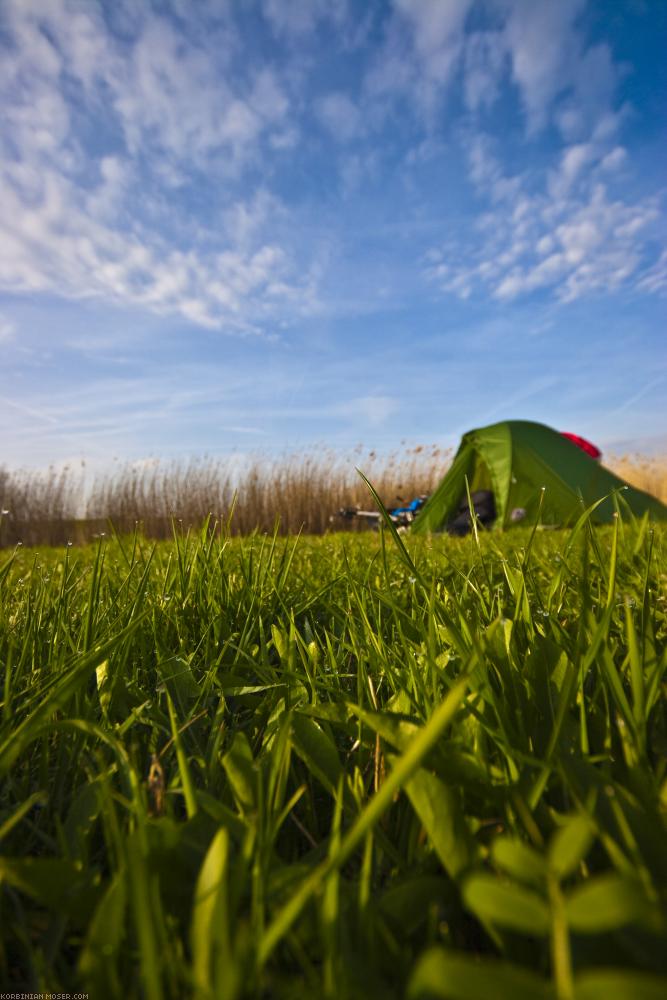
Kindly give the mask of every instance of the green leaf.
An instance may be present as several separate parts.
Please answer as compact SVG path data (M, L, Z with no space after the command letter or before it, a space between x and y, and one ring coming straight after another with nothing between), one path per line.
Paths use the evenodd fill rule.
M84 870L82 864L54 858L21 858L0 856L0 883L5 882L38 901L49 909L63 913L74 913L79 910L78 916L84 917L84 910L94 903L98 891L97 878Z
M77 657L74 663L68 670L46 689L39 703L20 725L13 730L0 745L0 775L7 773L27 745L31 743L40 729L59 709L63 709L74 695L81 690L90 675L123 641L134 633L147 614L143 614L137 618L128 626L107 642L81 657Z
M144 852L147 848L143 843L146 831L138 827L126 841L127 881L135 934L138 946L137 952L143 989L146 1000L163 1000L165 993L163 989L165 964L164 945L166 939L165 918L158 881L152 874Z
M444 783L437 777L421 767L405 786L406 792L444 868L452 878L456 878L461 872L470 866L475 857L475 846L462 811L457 792Z
M603 968L579 974L574 980L574 1000L634 1000L663 1000L667 995L667 977L634 971L627 971L623 969Z
M271 624L271 632L274 646L282 663L287 664L289 648L289 637L287 631L279 628L276 624Z
M298 715L325 721L339 725L345 725L349 719L349 711L348 707L345 703L325 702L319 702L314 705L299 705Z
M101 708L104 719L108 721L109 708L111 703L112 691L111 680L109 674L109 665L108 660L104 660L103 663L99 664L96 669L96 678L98 694Z
M11 831L36 804L44 804L49 800L46 791L40 790L34 793L17 808L11 815L6 818L2 817L2 821L0 825L0 841L2 841Z
M503 836L496 839L493 843L491 851L492 860L501 869L519 881L533 883L540 885L544 883L547 873L547 868L545 860L536 850L517 838L508 836Z
M97 906L88 928L86 939L80 954L78 965L78 971L89 991L100 997L117 996L120 991L114 959L122 943L125 934L127 899L125 870L120 870L113 878Z
M214 819L217 825L225 827L232 838L236 843L241 843L246 835L248 827L245 821L216 798L203 790L197 789L195 793L199 805L203 811Z
M399 750L404 751L419 732L421 727L415 722L403 719L394 713L382 712L376 712L365 710L354 704L350 703L347 707L351 713L357 716L360 720L392 746Z
M295 713L292 722L292 741L294 748L311 772L327 790L331 796L335 796L339 779L342 771L340 760L335 744L314 719Z
M548 856L550 869L560 878L564 878L575 870L588 853L594 838L594 830L590 819L583 815L576 815L568 820L553 836L549 846Z
M215 835L201 867L195 891L190 934L193 959L193 972L198 988L213 993L212 964L214 958L219 951L224 951L225 962L230 972L230 933L227 901L228 895L227 880L229 861L229 838L226 830L222 828Z
M534 936L540 936L548 934L550 927L550 918L548 906L537 894L525 888L503 882L489 874L476 874L469 877L464 884L463 897L466 906L482 920L491 922L510 929Z
M201 690L192 673L190 665L183 657L173 656L159 663L157 669L168 692L172 698L178 705L182 713L186 713L190 702L195 701L201 696Z
M568 923L573 930L583 933L600 933L616 929L637 921L650 921L654 911L640 884L632 879L613 873L597 877L575 889L566 897L565 910Z
M172 736L176 750L178 765L188 818L192 818L197 813L197 803L194 784L192 778L189 760L183 743L183 739L179 728L171 696L167 693L167 700Z
M223 758L223 765L227 774L235 799L242 812L248 813L256 808L257 778L252 752L246 736L243 732L236 732L231 748Z
M264 965L278 943L288 931L307 903L333 870L342 866L363 841L392 803L396 792L406 784L452 722L460 708L468 686L468 679L465 675L452 688L412 743L404 753L343 837L337 852L327 857L304 881L289 901L279 910L266 930L260 943L258 957L260 965Z
M64 829L67 841L76 859L84 862L87 858L87 840L98 816L102 807L102 796L99 782L92 782L83 787L75 794L64 824Z
M383 892L376 905L380 914L389 921L393 927L400 928L403 933L411 934L426 922L430 906L435 903L440 904L451 902L456 890L452 882L443 876L416 875L394 884Z
M418 1000L422 997L435 997L444 1000L555 1000L555 994L550 983L534 973L513 964L492 959L479 959L449 952L439 947L434 947L421 956L408 983L407 996L410 1000Z

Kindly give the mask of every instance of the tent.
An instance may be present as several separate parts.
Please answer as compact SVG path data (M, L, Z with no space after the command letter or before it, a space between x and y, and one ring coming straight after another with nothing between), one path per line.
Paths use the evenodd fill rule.
M591 516L595 522L609 522L615 511L630 509L638 517L648 511L651 518L667 519L667 507L651 495L630 486L600 464L560 433L542 424L526 421L505 421L465 433L450 469L422 509L411 528L411 532L424 533L445 530L466 498L466 476L470 492L491 491L495 502L495 526L505 528L516 522L528 525L536 519L543 486L544 490L540 520L543 525L566 525L572 523L583 510L582 503L587 507L596 501L605 498Z

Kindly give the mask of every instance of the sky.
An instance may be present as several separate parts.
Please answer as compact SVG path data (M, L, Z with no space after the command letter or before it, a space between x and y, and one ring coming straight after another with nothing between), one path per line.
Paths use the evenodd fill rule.
M394 450L407 442L451 446L469 429L503 419L532 419L581 434L608 450L667 454L666 241L667 3L659 0L260 0L0 0L0 466L38 468L83 460L94 468L122 462L356 446Z

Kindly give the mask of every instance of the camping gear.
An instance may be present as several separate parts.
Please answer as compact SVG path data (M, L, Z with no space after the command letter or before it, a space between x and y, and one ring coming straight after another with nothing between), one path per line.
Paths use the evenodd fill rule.
M495 506L495 527L506 528L516 523L533 524L538 517L543 526L561 526L573 523L585 507L602 500L590 516L593 522L609 522L616 511L629 510L638 517L647 512L654 519L667 519L667 507L654 497L630 486L560 433L542 424L526 421L506 421L471 431L464 435L451 467L419 513L410 529L417 534L447 530L454 525L467 503L466 478L471 496L479 492L491 491ZM478 513L478 521L486 523Z
M469 504L467 492L460 503L456 517L445 526L446 533L457 536L464 536L472 530L472 514L474 514L477 523L485 527L492 525L496 517L496 510L493 492L489 490L480 490L472 493Z
M392 509L387 512L395 526L404 528L412 524L417 514L427 501L427 495L421 495L414 499L406 506ZM336 516L347 519L358 518L365 519L375 527L379 527L381 516L380 512L363 510L358 507L341 508ZM334 515L329 520L334 521Z

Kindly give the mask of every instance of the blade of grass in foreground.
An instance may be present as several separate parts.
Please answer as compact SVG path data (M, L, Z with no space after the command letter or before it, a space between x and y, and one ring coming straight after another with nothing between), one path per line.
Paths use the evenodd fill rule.
M280 940L287 932L299 915L308 901L330 874L343 865L391 804L395 793L406 783L455 717L464 697L469 678L463 677L452 689L436 710L409 748L398 761L377 792L342 839L337 851L328 856L305 880L298 891L278 913L263 935L258 952L259 965L263 966Z
M436 946L427 951L420 959L409 982L407 995L411 1000L425 996L447 1000L485 1000L492 997L496 1000L554 1000L555 996L551 984L536 974L512 963L488 958L482 961L475 957L453 953Z
M368 479L360 469L356 470L368 488L379 510L383 520L390 532L402 559L423 588L428 592L428 587L413 561L387 510L383 504L378 494Z
M33 733L59 709L61 709L86 681L89 676L114 650L120 643L133 634L146 617L145 612L111 639L82 657L49 689L46 695L21 724L0 743L0 774L5 774L20 755L26 745L32 741Z

